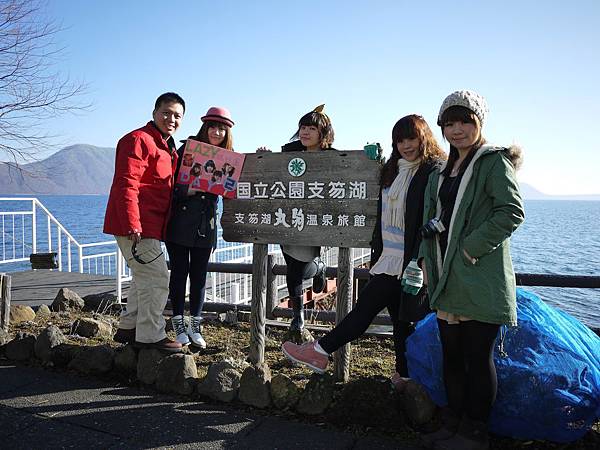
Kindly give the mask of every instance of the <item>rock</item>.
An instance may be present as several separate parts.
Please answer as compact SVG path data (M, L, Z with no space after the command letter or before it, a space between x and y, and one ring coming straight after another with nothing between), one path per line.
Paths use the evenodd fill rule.
M250 322L251 318L251 313L248 311L237 311L237 321L242 322Z
M10 336L7 332L2 329L0 329L0 346L2 346L6 344L10 340Z
M47 320L51 317L51 313L50 309L47 305L43 304L41 305L40 305L36 312L35 316L35 320L39 322L42 322Z
M238 316L237 311L233 310L229 311L224 312L226 313L221 313L219 316L219 320L222 322L232 325L237 325L238 323ZM224 316L222 320L221 321L221 316Z
M284 335L282 342L289 341L298 344L302 344L314 341L314 338L308 329L304 328L301 330L288 330Z
M230 361L225 360L210 365L206 376L198 385L197 390L198 394L223 402L232 402L236 397L239 389L241 374Z
M245 404L259 408L265 408L269 406L271 402L270 387L271 378L272 378L270 369L268 365L263 362L258 365L247 367L242 374L238 396L241 401Z
M225 323L226 317L226 313L224 312L220 312L222 313L215 313L215 321L219 322L220 323Z
M67 288L61 288L58 293L53 302L50 309L53 311L78 311L82 309L85 304L83 299L76 293Z
M100 294L91 294L84 297L83 296L84 304L83 310L89 312L95 312L100 314L104 314L112 311L114 305L119 305L118 300L116 295L111 293L102 293Z
M68 365L69 368L85 374L98 373L106 373L112 370L114 358L114 350L110 347L106 345L98 345L100 346L85 347L79 352L75 356Z
M335 384L333 377L328 374L322 375L316 374L312 374L309 381L301 395L296 409L300 414L315 415L322 414L329 406L332 402Z
M115 352L114 364L116 369L121 372L128 374L136 373L137 369L138 361L138 356L135 350L132 345L127 345L117 348Z
M34 335L27 333L19 332L14 339L8 342L5 347L5 354L8 359L20 361L24 361L28 360L34 356L34 348L36 339Z
M422 385L413 380L409 380L405 385L403 391L399 396L399 402L401 407L405 413L408 420L414 425L422 425L430 421L433 417L436 410L436 406L431 399Z
M156 386L159 391L167 393L174 393L184 395L188 395L193 392L198 380L198 374L193 355L173 354L163 358L158 368L156 380Z
M71 361L76 357L78 353L82 351L85 348L75 344L63 343L54 348L51 354L51 360L54 365L58 367L64 367L68 366Z
M283 374L277 374L272 378L270 386L271 388L271 397L275 406L280 409L285 409L295 407L299 399L301 390L291 379L291 378Z
M403 426L405 421L403 416L394 405L394 389L389 379L382 376L375 376L364 378L359 378L343 385L343 389L336 397L335 403L326 411L326 421L343 426L349 423L359 423L368 427L392 429L398 429Z
M155 383L157 377L158 367L164 356L162 352L156 349L143 349L138 352L137 373L137 377L140 382L150 385Z
M35 319L35 313L31 307L23 305L10 305L9 324L14 325L25 322L32 321Z
M80 318L73 324L74 333L87 338L99 338L112 339L112 325L102 320L87 318Z
M48 362L52 360L52 355L53 349L66 341L66 338L59 328L55 325L50 325L40 333L36 340L34 348L35 354L37 358L43 361Z

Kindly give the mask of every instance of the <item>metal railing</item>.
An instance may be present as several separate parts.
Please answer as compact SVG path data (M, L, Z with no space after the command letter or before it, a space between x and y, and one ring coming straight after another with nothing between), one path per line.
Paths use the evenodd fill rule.
M88 244L81 244L71 234L37 198L11 198L1 197L0 202L0 230L2 251L0 260L0 264L11 265L21 269L25 266L17 264L29 262L29 255L41 252L56 253L59 271L74 272L107 275L112 273L112 268L117 266L116 241L107 241ZM5 204L13 205L10 210L6 210Z
M219 244L224 243L225 247L218 247L212 255L210 261L212 267L220 263L225 263L237 266L242 265L249 269L242 272L216 271L209 269L206 286L206 300L212 302L238 304L247 304L251 301L252 291L252 278L251 274L252 254L253 244L229 243L219 240ZM353 249L352 259L355 266L362 265L370 259L370 249ZM323 252L322 259L328 267L337 265L338 248L330 248ZM282 253L278 245L272 244L269 247L269 254L274 255L276 265L286 265ZM243 249L245 253L242 257L228 259L223 257L230 248ZM286 288L285 275L279 273L276 277L276 291Z
M2 251L0 265L12 265L17 270L24 270L30 254L40 252L57 252L58 271L75 272L115 277L116 293L119 302L123 296L123 284L131 280L131 273L123 256L114 240L93 243L81 244L70 233L37 198L18 197L1 197L0 202L0 226ZM209 272L206 287L207 301L234 304L250 303L252 291L252 278L250 273L236 273ZM211 255L210 263L252 264L252 244L244 243L226 242L221 238L222 230L218 229L218 247ZM363 263L369 258L369 249L354 249L353 257L356 266ZM324 252L323 258L328 267L337 264L337 247ZM269 245L269 252L275 256L276 264L285 264L279 245ZM277 279L277 287L282 290L285 286L285 276L279 275ZM10 208L4 207L6 203L14 205Z

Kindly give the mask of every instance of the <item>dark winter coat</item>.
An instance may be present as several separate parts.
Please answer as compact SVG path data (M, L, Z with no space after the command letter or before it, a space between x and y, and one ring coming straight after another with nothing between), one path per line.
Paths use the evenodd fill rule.
M218 196L210 193L200 192L188 196L188 185L176 183L174 190L170 216L166 233L166 241L188 247L216 248L217 240L217 208ZM177 180L185 145L181 145L177 151L179 158L175 175L175 180ZM194 135L188 139L197 139Z
M423 199L429 176L434 169L440 166L441 162L424 162L417 170L410 183L406 198L403 269L404 270L411 260L417 257L421 240L419 231L423 222ZM422 289L418 294L412 295L402 291L398 293L400 305L399 310L399 319L403 321L415 322L421 319L430 312L426 289ZM380 189L376 222L371 243L371 267L373 267L382 254L383 246L381 226L382 204L382 198Z

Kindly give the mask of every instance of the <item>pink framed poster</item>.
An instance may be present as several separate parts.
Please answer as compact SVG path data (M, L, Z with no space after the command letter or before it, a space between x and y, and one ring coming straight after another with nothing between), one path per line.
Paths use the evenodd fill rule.
M180 168L177 183L189 186L188 192L199 191L211 193L228 198L236 198L236 189L246 155L197 141L188 138L184 149L183 158Z

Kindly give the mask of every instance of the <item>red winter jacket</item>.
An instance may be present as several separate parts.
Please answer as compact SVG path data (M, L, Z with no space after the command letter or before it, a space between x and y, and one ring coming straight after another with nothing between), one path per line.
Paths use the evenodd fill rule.
M174 174L177 163L177 153L171 151L167 142L151 121L147 125L124 136L117 144L115 162L115 172L108 201L104 224L104 233L120 236L125 236L135 232L140 232L142 236L148 238L163 239L165 228L169 213ZM173 141L171 148L175 149Z

